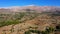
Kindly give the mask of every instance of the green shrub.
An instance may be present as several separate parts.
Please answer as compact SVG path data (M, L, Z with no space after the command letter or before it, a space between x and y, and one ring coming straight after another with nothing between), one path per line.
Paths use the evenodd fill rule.
M41 31L42 34L50 34L46 31Z
M31 34L30 31L27 31L23 34Z
M50 28L45 30L48 32L53 32L54 30L54 28L50 27L48 27Z
M40 34L41 32L37 30L28 30L30 31L26 31L25 34L29 34L34 33Z

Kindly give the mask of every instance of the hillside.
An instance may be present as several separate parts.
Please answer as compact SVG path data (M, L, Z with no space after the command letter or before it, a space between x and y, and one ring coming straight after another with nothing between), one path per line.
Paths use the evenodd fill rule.
M56 7L52 7L44 6L43 7L39 6L26 6L22 7L16 7L2 8L0 10L0 34L60 34L60 8Z

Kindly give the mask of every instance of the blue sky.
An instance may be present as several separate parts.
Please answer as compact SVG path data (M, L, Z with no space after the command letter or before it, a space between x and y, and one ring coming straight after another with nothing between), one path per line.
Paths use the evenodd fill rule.
M60 6L60 0L0 0L0 7L4 7L15 6L21 6L32 5L32 4L42 6Z

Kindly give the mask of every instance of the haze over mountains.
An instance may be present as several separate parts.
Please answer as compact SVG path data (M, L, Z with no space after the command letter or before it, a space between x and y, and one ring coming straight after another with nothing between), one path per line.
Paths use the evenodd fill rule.
M40 6L32 5L29 5L25 6L19 6L7 7L0 8L0 12L25 12L26 9L34 10L38 12L41 12L48 11L52 12L57 10L60 11L60 7L50 6Z

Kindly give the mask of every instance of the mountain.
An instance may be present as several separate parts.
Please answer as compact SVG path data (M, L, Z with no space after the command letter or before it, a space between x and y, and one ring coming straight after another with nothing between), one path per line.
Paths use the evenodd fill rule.
M40 6L32 5L29 5L25 6L18 6L6 7L0 8L0 34L60 34L60 7L50 6Z
M22 12L26 11L26 9L34 10L38 12L50 11L50 12L58 10L59 11L60 11L60 7L50 6L38 6L32 5L29 5L25 6L16 6L5 8L0 8L0 13L1 11L3 12L7 12L5 11L11 12ZM3 9L4 11L2 11Z

